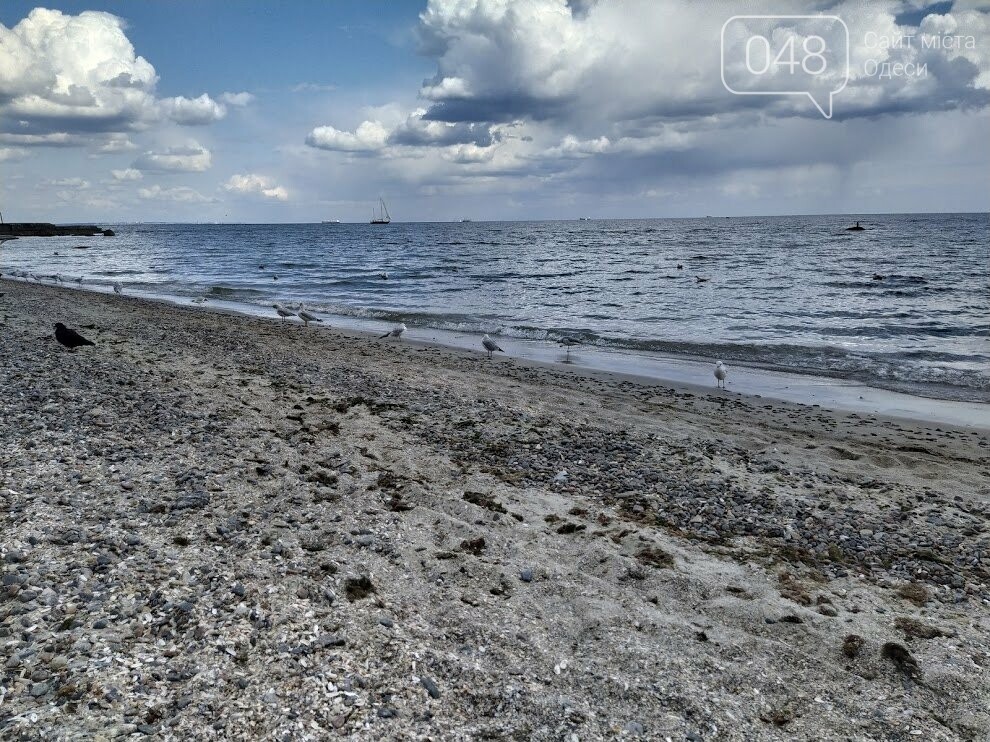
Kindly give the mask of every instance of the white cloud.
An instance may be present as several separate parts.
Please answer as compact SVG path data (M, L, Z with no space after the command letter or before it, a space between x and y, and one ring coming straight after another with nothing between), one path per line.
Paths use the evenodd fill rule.
M108 13L89 11L73 16L38 7L12 29L0 25L0 115L27 122L33 133L60 131L122 131L136 127L154 116L154 89L157 77L151 64L137 54L126 36L120 19Z
M222 119L226 116L227 111L224 105L217 102L205 93L198 97L191 99L180 96L172 98L164 99L160 103L163 114L176 123L186 126L195 126L208 125Z
M126 136L118 135L113 135L96 148L96 151L101 154L115 154L132 151L138 147Z
M390 131L379 121L364 121L353 133L336 129L332 126L321 126L312 130L306 139L306 143L311 146L320 149L350 152L373 152L384 148Z
M135 160L131 167L140 170L183 172L202 172L210 168L212 164L212 155L210 151L202 147L198 143L192 142L184 146L168 148L161 152L148 151Z
M241 107L249 105L255 98L255 96L248 92L241 92L237 93L225 92L221 94L220 99L225 103L232 106Z
M27 150L22 148L14 147L0 147L0 162L19 160L27 156Z
M319 93L322 92L332 92L336 90L337 86L332 84L328 84L308 82L304 82L291 86L290 91L294 93L311 92Z
M44 181L42 185L63 188L82 189L88 189L91 185L89 181L78 177L74 177L70 178L64 178Z
M197 191L189 187L181 186L170 188L163 188L159 185L154 185L147 188L139 188L138 195L141 199L148 200L168 201L182 203L206 203L214 200L207 197L201 194Z
M97 153L115 152L105 135L142 131L168 120L184 125L204 125L225 117L226 107L205 94L195 98L177 97L158 100L155 93L158 77L152 64L137 54L126 34L123 20L109 13L93 11L73 15L37 7L11 29L0 23L0 132L41 137L55 135L74 137L71 146L93 145ZM230 105L244 105L251 97L245 93L229 93ZM31 143L43 146L61 146L59 141Z
M117 169L111 170L111 174L116 181L132 181L141 180L143 176L142 172L133 168L128 168L126 169Z
M276 185L271 178L257 174L234 174L223 187L226 191L236 193L248 195L259 195L265 198L281 201L287 201L288 193L284 187Z

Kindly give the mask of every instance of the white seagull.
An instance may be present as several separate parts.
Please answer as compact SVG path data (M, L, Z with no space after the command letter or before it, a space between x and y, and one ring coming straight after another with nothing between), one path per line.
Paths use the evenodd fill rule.
M404 323L400 323L384 334L378 339L383 339L391 336L396 338L401 339L402 334L406 331L407 327Z
M113 285L113 291L117 294L119 295L123 293L123 287L121 283L116 281Z
M724 383L727 376L728 370L726 366L721 361L717 361L714 371L714 375L717 380L717 386L723 388L724 388Z
M304 326L308 326L308 322L323 322L323 320L306 310L301 303L298 310L298 316L304 321Z
M487 352L490 360L493 356L493 353L497 351L504 352L492 338L486 333L482 339L482 345Z
M272 306L283 321L288 317L296 316L296 313L277 303L272 305Z

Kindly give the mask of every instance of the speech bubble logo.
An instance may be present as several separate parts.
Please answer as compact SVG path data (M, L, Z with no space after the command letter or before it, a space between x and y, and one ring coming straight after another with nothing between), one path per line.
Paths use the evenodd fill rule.
M832 118L834 96L846 87L849 77L849 30L841 17L830 15L737 15L730 18L723 24L721 32L721 72L722 82L727 91L736 95L787 96L807 96L826 119Z

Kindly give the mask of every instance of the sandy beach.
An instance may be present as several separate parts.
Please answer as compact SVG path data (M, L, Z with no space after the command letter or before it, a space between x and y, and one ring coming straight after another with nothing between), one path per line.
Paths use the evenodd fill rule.
M987 429L917 423L776 401L710 388L651 384L455 350L141 300L0 280L0 559L4 573L0 606L0 738L105 739L139 734L164 739L365 739L978 740L990 738L990 497ZM50 337L58 320L97 343L70 353Z

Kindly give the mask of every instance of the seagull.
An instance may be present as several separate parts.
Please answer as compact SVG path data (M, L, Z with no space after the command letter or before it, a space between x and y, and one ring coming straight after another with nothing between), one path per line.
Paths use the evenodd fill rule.
M714 375L717 380L717 386L723 388L724 388L724 383L727 376L728 370L726 366L721 361L717 361L714 371Z
M567 357L569 357L569 352L571 347L575 346L580 344L580 341L573 337L569 336L565 336L560 339L559 344L566 347L567 351Z
M298 312L298 316L303 320L304 326L308 326L308 322L323 322L323 320L317 317L308 311L304 309L303 305L300 305Z
M379 273L379 277L383 280L388 280L388 273L383 271Z
M679 270L683 270L683 265L681 264L677 264L676 268Z
M288 317L296 316L296 313L288 309L280 304L273 304L272 306L283 321Z
M710 281L712 279L704 277L696 276L696 282L701 283Z
M80 276L75 279L74 279L77 284L82 284L84 281L84 277L82 276Z
M60 273L56 273L53 277L56 283L63 283L64 281Z
M205 297L199 297L191 299L192 303L200 304L204 303L209 300Z
M400 323L394 327L389 331L382 335L379 339L383 339L391 336L396 338L401 339L402 334L406 331L407 327L404 323Z
M71 351L80 346L93 346L96 344L83 337L74 330L66 327L65 325L59 322L54 325L55 331L54 335L56 340Z
M121 295L123 292L123 287L121 283L116 281L113 285L113 290L116 294Z
M493 353L497 351L504 352L497 344L494 340L493 341L487 333L482 339L482 345L487 352L490 360L493 357Z

